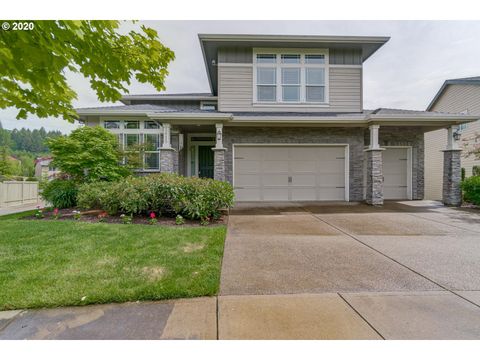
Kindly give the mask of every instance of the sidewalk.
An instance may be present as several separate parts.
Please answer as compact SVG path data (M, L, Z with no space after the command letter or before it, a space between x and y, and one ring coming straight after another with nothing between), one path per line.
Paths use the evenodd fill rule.
M15 206L0 208L0 216L23 212L29 210L33 210L37 208L37 206L43 207L46 205L42 202L38 202L40 203L27 204L18 206Z
M393 292L301 294L279 295L251 295L223 296L148 302L97 305L35 310L0 312L0 340L19 339L80 339L103 340L128 339L149 340L172 339L226 340L241 339L395 339L480 339L480 308L480 296L479 292L462 292L463 299L447 291L425 291L421 292Z

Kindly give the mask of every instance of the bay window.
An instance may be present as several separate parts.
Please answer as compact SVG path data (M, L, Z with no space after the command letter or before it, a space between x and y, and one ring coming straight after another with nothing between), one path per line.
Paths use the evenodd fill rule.
M311 51L293 50L274 52L267 50L264 54L262 49L262 53L254 52L254 102L261 103L268 103L270 102L292 104L302 104L309 103L323 105L328 104L328 52L325 50Z
M138 171L158 171L160 168L160 158L159 154L160 140L160 134L161 130L158 122L150 120L103 120L103 126L117 136L118 142L120 149L126 152L138 152L141 157L140 159L141 167ZM127 159L122 160L125 163Z

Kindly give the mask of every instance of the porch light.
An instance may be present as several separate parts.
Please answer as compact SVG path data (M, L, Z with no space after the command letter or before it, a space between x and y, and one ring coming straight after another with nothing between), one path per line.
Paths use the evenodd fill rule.
M461 137L461 133L459 131L455 131L453 134L453 137L455 141L459 141Z

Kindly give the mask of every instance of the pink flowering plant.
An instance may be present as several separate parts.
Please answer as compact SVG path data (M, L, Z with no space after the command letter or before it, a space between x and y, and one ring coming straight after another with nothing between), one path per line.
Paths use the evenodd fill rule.
M158 220L157 220L155 212L151 211L149 215L149 221L148 221L150 225L154 225L157 224Z
M53 217L56 221L57 220L60 218L60 213L58 208L54 208L53 213Z

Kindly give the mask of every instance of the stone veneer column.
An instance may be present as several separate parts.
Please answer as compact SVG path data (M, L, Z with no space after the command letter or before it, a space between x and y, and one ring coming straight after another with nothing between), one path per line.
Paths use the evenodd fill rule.
M369 148L366 150L367 154L367 173L366 196L366 203L372 205L383 205L384 201L383 188L384 177L383 176L383 162L382 151L385 150L379 147L379 125L369 125L370 139L370 143Z
M175 149L172 148L171 143L171 125L167 123L162 123L163 131L163 140L162 145L160 149L160 173L174 173L174 157L176 153Z
M160 150L160 172L163 173L173 173L174 171L174 160L175 150L172 148L163 148L163 146Z
M461 184L461 150L458 146L457 140L455 138L455 134L457 130L457 126L449 126L447 133L447 149L443 151L444 153L443 191L443 203L448 206L459 206L462 202L462 196L460 182Z
M217 180L221 181L225 181L226 178L225 173L225 157L226 149L224 148L213 148L214 154L214 179Z
M226 148L223 147L223 125L224 124L220 123L215 124L216 130L216 144L212 151L214 151L214 180L225 181L226 177L225 170L225 158Z
M366 149L367 155L367 173L366 196L366 203L372 205L383 205L384 201L383 190L383 166L382 149Z
M448 206L457 206L461 205L462 201L462 195L460 183L461 183L461 149L452 149L450 150L444 150L444 161L443 184L443 203Z

